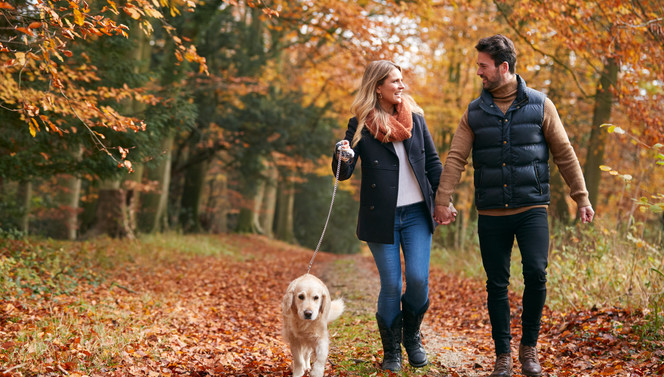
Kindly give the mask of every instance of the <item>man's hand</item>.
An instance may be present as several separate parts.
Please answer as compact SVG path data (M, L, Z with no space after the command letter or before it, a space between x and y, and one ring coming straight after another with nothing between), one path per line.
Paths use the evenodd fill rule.
M438 224L445 225L452 224L450 223L454 222L457 214L457 210L454 207L452 203L450 203L449 206L440 205L436 205L434 211L434 219Z
M590 206L587 206L579 208L579 218L581 219L582 223L588 223L592 222L595 213L592 207Z

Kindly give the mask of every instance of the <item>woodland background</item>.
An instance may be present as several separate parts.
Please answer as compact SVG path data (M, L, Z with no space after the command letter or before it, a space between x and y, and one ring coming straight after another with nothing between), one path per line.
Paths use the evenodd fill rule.
M531 87L545 92L556 105L582 166L597 220L584 228L575 221L576 208L560 175L552 168L550 306L565 308L615 306L638 308L649 321L648 334L659 337L664 316L664 239L664 4L656 0L471 0L449 1L423 0L230 0L0 1L0 231L3 239L53 239L94 242L100 235L128 241L161 234L251 233L313 248L318 241L330 203L334 179L329 165L334 143L343 136L350 115L349 108L366 63L383 58L402 65L408 89L420 105L443 160L466 104L479 94L482 82L475 76L475 43L483 37L502 32L515 42L518 52L517 71ZM481 265L466 252L477 248L471 174L465 174L456 192L455 205L461 215L452 227L439 227L435 235L436 258L451 271L481 277ZM355 237L359 174L349 181L340 183L322 250L345 255L361 252L363 246ZM13 272L11 253L2 255L3 284L22 285Z
M404 66L410 92L425 109L427 121L443 159L458 121L468 102L478 95L482 85L475 75L475 43L479 38L499 32L510 36L518 47L518 71L531 86L545 92L554 101L581 161L593 205L606 229L625 231L655 247L661 247L662 213L663 70L664 36L662 3L656 1L636 0L542 2L538 1L248 1L172 2L155 0L118 2L50 1L0 2L1 124L0 158L2 230L73 240L105 234L118 238L173 229L185 232L258 232L287 241L311 244L330 197L332 175L328 164L335 140L343 135L354 91L368 61L386 58ZM359 247L352 233L357 193L353 182L342 184L327 250L352 253ZM575 209L556 173L550 215L564 224L574 220ZM456 205L464 215L456 232L465 237L473 217L471 179L466 175L457 192Z

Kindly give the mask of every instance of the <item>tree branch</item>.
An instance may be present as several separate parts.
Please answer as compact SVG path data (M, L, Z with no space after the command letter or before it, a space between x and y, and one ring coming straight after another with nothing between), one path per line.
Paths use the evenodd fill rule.
M515 26L497 0L492 0L500 13L510 27L526 44L530 46L533 51L537 52L552 59L555 63L559 65L571 75L575 82L582 95L586 97L591 97L583 88L583 87L574 71L567 65L555 56L544 51L533 45L523 33Z

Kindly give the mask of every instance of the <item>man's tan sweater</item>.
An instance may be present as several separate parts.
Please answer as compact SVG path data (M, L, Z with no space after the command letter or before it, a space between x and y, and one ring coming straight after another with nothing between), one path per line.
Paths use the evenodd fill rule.
M570 195L579 208L590 205L584 179L580 165L554 105L550 99L545 99L542 129L554 162L558 167L563 178L570 188ZM468 123L468 110L463 115L452 141L449 153L447 157L436 196L436 205L447 206L466 166L474 141L474 134ZM517 97L517 81L515 75L513 79L491 92L494 102L504 114ZM479 210L478 213L482 215L501 216L517 214L536 207L548 207L544 205L537 205L517 208Z

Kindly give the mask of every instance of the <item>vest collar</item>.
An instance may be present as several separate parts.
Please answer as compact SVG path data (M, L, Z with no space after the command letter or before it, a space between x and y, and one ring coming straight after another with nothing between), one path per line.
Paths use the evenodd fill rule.
M480 97L480 107L485 111L489 113L494 113L498 115L502 115L502 113L498 107L494 103L492 94L488 91L483 88ZM516 74L517 86L517 93L516 98L513 104L522 105L528 102L529 98L526 90L527 86L525 81L520 75Z

